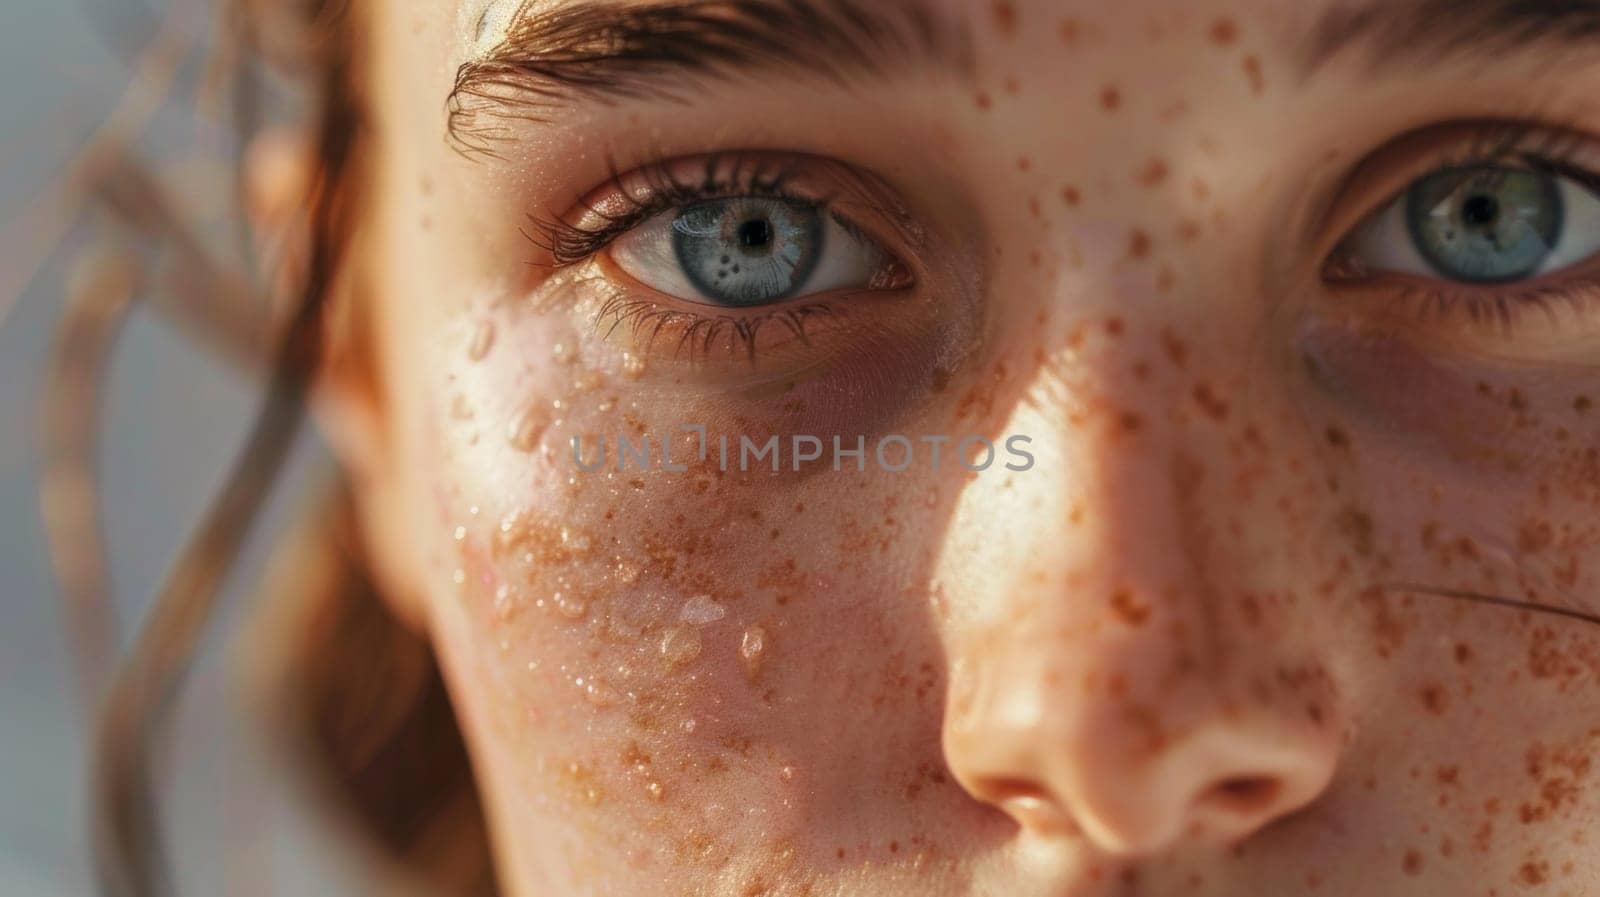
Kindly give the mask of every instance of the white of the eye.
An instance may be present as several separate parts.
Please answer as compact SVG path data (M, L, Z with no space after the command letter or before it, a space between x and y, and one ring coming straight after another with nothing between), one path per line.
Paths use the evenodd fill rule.
M1413 239L1406 219L1407 197L1402 194L1358 227L1346 243L1351 256L1369 270L1437 277L1438 273L1425 257ZM1557 187L1563 204L1564 216L1556 245L1530 277L1555 272L1583 261L1600 251L1600 198L1570 178L1557 177ZM1452 214L1450 201L1446 200L1433 214Z
M1584 261L1600 250L1600 197L1568 177L1560 177L1558 182L1564 213L1559 241L1541 265L1538 273L1543 274L1558 271Z
M645 285L674 297L697 302L715 301L715 297L704 295L689 281L677 259L672 240L673 224L681 210L673 209L654 216L612 242L610 250L612 260L625 272ZM792 298L854 287L865 287L883 262L880 250L868 240L857 236L824 211L823 216L822 254L808 277Z

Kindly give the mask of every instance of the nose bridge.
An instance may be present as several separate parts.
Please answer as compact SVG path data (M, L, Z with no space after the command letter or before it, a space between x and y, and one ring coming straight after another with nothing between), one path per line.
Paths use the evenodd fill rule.
M1256 640L1238 651L1239 596L1249 591L1245 568L1259 551L1241 549L1227 501L1242 480L1240 422L1228 396L1248 375L1239 364L1211 363L1200 381L1192 348L1169 328L1109 320L1066 342L1077 347L1045 365L1010 426L1048 433L1051 467L1026 513L1008 512L1013 527L993 545L1027 545L1021 557L994 557L990 569L1006 572L987 582L966 641L953 646L952 695L945 740L956 778L1036 831L1080 830L1109 851L1148 853L1208 824L1216 835L1239 835L1312 798L1330 776L1336 744L1319 725L1251 690L1265 668L1313 662Z

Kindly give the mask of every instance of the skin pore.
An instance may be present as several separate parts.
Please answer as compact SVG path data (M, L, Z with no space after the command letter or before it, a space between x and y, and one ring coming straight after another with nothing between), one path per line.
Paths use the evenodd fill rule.
M621 3L365 3L373 142L355 278L371 321L378 396L326 377L324 417L355 478L383 586L437 648L485 799L501 881L511 895L1195 895L1586 894L1597 888L1600 629L1569 614L1593 607L1600 556L1600 324L1582 172L1600 171L1596 11L1545 15L1518 3L1160 2ZM1470 284L1412 265L1407 231L1373 224L1419 178L1477 164L1529 171L1570 184L1561 262L1529 275ZM697 202L781 193L796 220L825 205L833 288L745 307L686 297L648 230ZM952 441L934 470L925 435L1028 436L1032 468L966 470ZM680 426L785 443L782 468L721 469ZM867 463L789 465L789 434L867 441ZM674 469L616 469L616 436L672 440ZM870 451L886 434L907 434L919 451L906 471L883 470ZM604 436L613 455L595 471L579 470L570 445ZM1481 197L1462 220L1491 220Z

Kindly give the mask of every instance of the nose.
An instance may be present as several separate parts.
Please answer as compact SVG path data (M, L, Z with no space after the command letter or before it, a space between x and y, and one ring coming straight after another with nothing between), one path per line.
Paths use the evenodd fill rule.
M1207 448L1223 440L1195 418L1167 419L1152 411L1135 439L1081 422L1052 432L1059 456L1041 457L1028 494L975 489L965 497L970 539L952 535L951 576L964 594L954 601L943 747L954 777L971 795L998 808L1035 835L1086 838L1107 854L1131 858L1161 853L1184 843L1235 843L1317 800L1335 776L1343 736L1340 691L1324 664L1312 604L1291 597L1324 563L1311 530L1273 522L1279 495L1304 494L1300 483L1263 474L1253 481L1258 505L1242 517L1224 452ZM1038 416L1008 422L1012 431L1045 431L1052 421Z
M1185 841L1234 843L1315 800L1331 780L1336 764L1336 743L1321 732L1283 715L1234 707L1212 707L1178 732L1163 732L1159 707L1109 698L1080 700L1075 710L1062 707L1075 702L1061 695L1049 707L1020 691L983 696L986 706L965 708L962 722L946 730L946 754L959 782L974 796L1001 809L1026 829L1043 836L1083 835L1109 855L1133 858L1159 854Z

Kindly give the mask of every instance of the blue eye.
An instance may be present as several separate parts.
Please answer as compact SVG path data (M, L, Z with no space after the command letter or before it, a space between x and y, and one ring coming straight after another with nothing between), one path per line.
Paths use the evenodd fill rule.
M1487 165L1442 170L1415 180L1396 200L1360 224L1345 242L1346 258L1361 269L1437 277L1456 283L1487 285L1516 282L1566 268L1600 252L1600 199L1570 177L1527 168Z
M771 199L741 198L703 202L683 210L672 222L672 244L678 264L691 284L704 296L722 304L737 306L761 305L786 298L807 282L823 249L824 231L821 214L815 207Z
M1529 170L1487 167L1439 172L1416 182L1407 193L1406 214L1413 241L1437 272L1446 277L1475 283L1495 283L1521 279L1536 273L1562 237L1564 206L1555 177Z
M700 202L658 214L611 243L611 257L621 269L644 285L684 300L732 308L758 307L806 295L847 288L869 288L891 260L874 242L846 227L815 204L778 198L738 197Z

